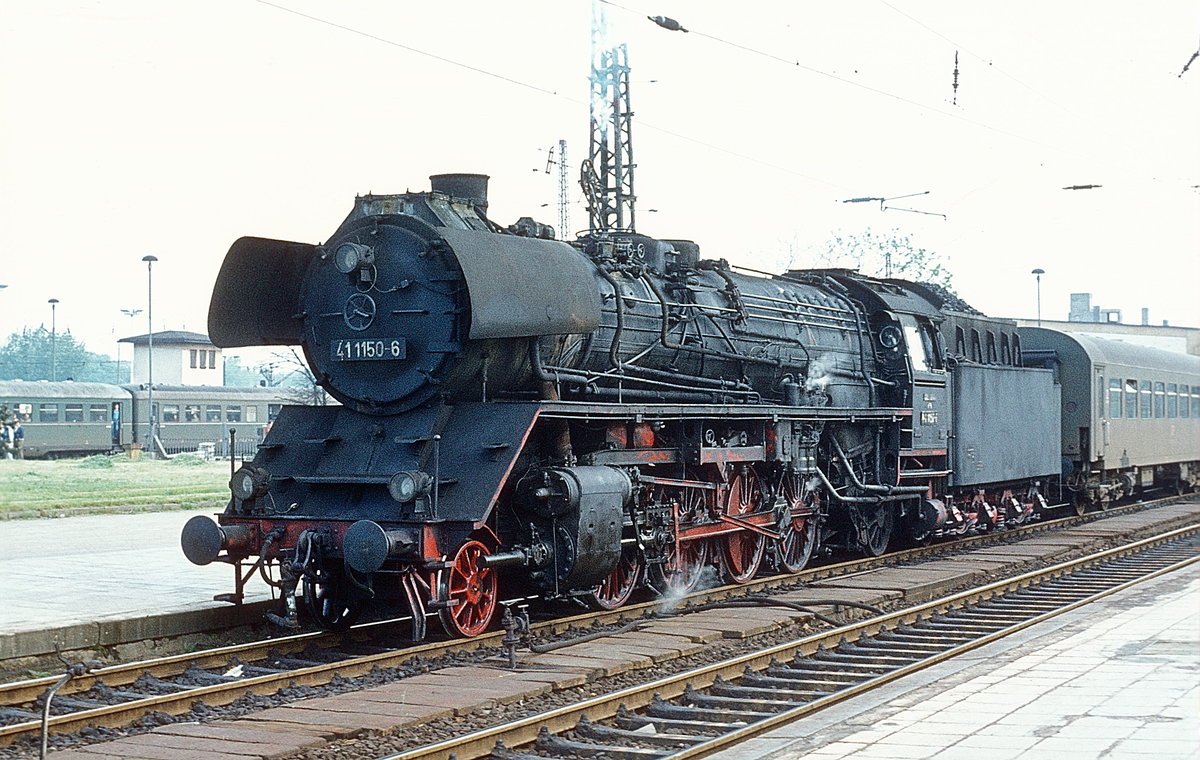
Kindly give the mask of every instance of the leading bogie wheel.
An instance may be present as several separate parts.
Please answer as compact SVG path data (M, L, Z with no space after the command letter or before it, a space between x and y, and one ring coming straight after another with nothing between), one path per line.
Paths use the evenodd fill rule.
M323 570L317 574L309 574L304 576L301 583L302 591L302 601L309 616L322 630L337 631L345 631L357 620L362 608L361 601L348 599L345 593L346 582L340 573L328 570Z
M477 636L487 630L495 615L498 599L498 577L496 569L483 566L482 558L490 553L485 545L475 540L469 540L461 546L447 567L439 570L437 580L437 599L440 603L439 617L444 628L450 636L465 638Z

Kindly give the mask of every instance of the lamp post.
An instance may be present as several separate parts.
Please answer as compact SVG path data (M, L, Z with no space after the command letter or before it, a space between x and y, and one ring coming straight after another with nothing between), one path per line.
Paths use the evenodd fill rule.
M1030 272L1036 276L1037 286L1037 325L1041 327L1041 310L1040 283L1041 276L1046 271L1040 268L1035 268Z
M121 345L121 341L118 339L117 364L116 383L120 385ZM142 312L142 309L120 309L120 312L132 319Z
M144 446L152 457L153 451L155 417L153 395L153 331L152 308L152 264L158 259L152 255L146 255L141 260L147 263L148 283L148 298L147 303L148 325L148 369L147 380L148 396L147 437Z
M52 298L47 301L51 305L52 313L52 340L51 344L52 366L51 381L57 381L56 362L56 306L59 300L55 298Z

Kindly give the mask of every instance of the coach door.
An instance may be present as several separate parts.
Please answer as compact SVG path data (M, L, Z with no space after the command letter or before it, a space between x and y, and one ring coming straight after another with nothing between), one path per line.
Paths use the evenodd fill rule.
M119 448L122 444L121 434L122 430L122 413L121 404L118 400L111 402L110 422L111 436L111 443L114 448Z

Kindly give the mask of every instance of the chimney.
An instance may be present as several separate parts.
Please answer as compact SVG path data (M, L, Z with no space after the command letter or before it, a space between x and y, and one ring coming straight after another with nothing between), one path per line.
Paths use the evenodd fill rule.
M431 187L433 191L444 193L453 197L468 200L482 212L486 214L488 203L487 199L489 175L463 173L430 175Z
M1144 306L1141 310L1141 324L1144 326L1149 326L1149 309Z

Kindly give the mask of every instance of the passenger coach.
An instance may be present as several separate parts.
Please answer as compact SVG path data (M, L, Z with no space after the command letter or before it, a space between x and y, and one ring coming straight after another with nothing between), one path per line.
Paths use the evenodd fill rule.
M1061 426L1065 481L1075 494L1078 506L1107 503L1154 486L1178 491L1200 484L1200 357L1132 344L1041 328L1021 328L1027 361L1054 369L1062 390Z

